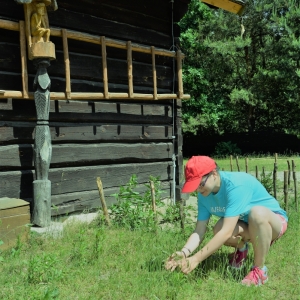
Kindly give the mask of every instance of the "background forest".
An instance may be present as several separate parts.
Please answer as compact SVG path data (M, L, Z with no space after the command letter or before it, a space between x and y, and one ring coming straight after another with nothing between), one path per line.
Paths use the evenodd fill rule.
M187 142L189 137L198 136L217 136L229 134L244 134L248 136L255 133L262 132L281 134L292 134L300 137L300 5L298 0L247 0L243 14L239 16L221 9L213 9L198 0L192 0L189 6L189 10L179 24L182 33L180 39L182 51L186 54L184 65L184 90L191 94L191 100L183 103L183 130ZM299 152L296 148L291 150Z

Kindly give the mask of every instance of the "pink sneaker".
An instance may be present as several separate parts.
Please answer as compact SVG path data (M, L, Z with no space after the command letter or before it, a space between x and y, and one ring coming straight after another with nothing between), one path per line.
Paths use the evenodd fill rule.
M229 265L233 268L240 269L243 265L248 253L248 243L244 251L239 251L238 249L233 253L229 255Z
M253 266L249 274L243 279L241 283L244 285L250 286L252 285L259 286L266 283L268 280L267 271L267 267L265 267L265 266L261 269L255 266Z

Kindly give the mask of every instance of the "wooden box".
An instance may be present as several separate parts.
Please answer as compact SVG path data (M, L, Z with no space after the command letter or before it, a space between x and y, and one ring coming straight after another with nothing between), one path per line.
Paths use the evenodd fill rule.
M14 247L17 243L18 238L23 242L27 240L30 228L29 223L30 225L30 208L29 203L23 200L14 198L6 198L0 198L0 241L4 242L0 246L0 250L8 249L9 248Z

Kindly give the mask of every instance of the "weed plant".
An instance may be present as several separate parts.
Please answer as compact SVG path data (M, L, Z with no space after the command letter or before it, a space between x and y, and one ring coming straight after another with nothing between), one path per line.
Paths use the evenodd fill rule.
M266 263L269 269L269 283L259 288L242 286L240 282L251 266L253 259L253 253L251 248L244 269L235 272L227 267L227 255L233 250L224 246L202 263L190 275L185 275L177 270L171 272L164 270L164 262L170 254L182 247L193 230L196 219L190 202L184 207L185 213L191 216L185 220L185 230L181 229L176 206L171 211L161 206L161 219L149 229L149 225L152 221L153 214L145 215L145 203L150 200L140 194L137 206L143 206L142 214L144 218L151 218L140 223L132 222L124 209L125 226L121 226L117 217L110 227L106 226L101 217L89 224L85 223L68 222L62 235L42 235L32 232L28 243L18 243L15 248L0 253L0 280L1 284L0 299L11 300L39 300L43 299L80 300L92 299L115 300L131 299L135 300L156 299L210 300L215 298L224 300L289 299L294 300L299 299L299 239L297 238L299 229L299 217L292 204L289 211L289 223L287 233L271 247ZM212 236L212 229L218 218L211 218L203 246ZM173 211L176 217L172 219Z

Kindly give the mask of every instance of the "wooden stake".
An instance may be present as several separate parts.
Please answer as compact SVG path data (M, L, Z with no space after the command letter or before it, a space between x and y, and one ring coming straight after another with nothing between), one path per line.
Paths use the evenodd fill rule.
M248 173L248 159L246 156L245 161L245 165L246 173Z
M105 99L109 99L108 82L107 62L106 42L105 38L103 35L101 38L102 57L103 77L104 93L104 95Z
M100 177L97 177L97 182L100 198L102 206L103 211L107 225L110 226L111 224L111 223L108 212L104 195L102 183Z
M133 74L132 57L132 48L131 43L129 40L127 43L127 55L128 73L128 97L130 98L134 98L133 93Z
M231 173L233 170L232 157L232 155L230 155L230 167Z
M177 52L177 66L178 82L178 98L182 98L183 94L183 88L182 71L182 53L179 49Z
M65 93L66 91L66 97L68 100L71 99L71 89L70 64L69 56L68 45L67 31L66 29L62 29L63 51L64 53L65 73L66 85Z
M240 172L239 161L238 160L238 156L236 156L236 161L238 172Z
M276 200L277 196L277 189L276 184L277 186L277 164L275 161L274 165L273 176L273 191L274 197ZM276 159L275 160L276 162Z
M299 209L299 206L297 194L297 176L295 168L296 168L294 160L292 160L292 171L293 175L294 187L294 194L295 200L296 210L298 213Z
M154 214L154 220L157 225L158 220L157 217L156 206L155 191L155 187L153 181L150 181L151 194L152 200L152 207Z
M157 76L156 71L155 54L155 47L153 46L151 47L152 57L152 61L153 77L153 99L155 100L159 99L157 97Z
M155 189L153 181L150 181L151 192L152 202L152 208L154 213L156 214L156 206L155 193Z
M290 186L291 171L291 169L289 160L287 160L288 168L288 186Z
M258 166L255 166L255 171L256 177L258 180Z
M285 170L284 173L284 196L285 210L288 211L288 171Z
M25 27L25 23L24 21L20 21L19 25L20 29L20 46L21 60L22 78L23 98L27 99L29 98L28 81L27 59L26 46L26 40Z

